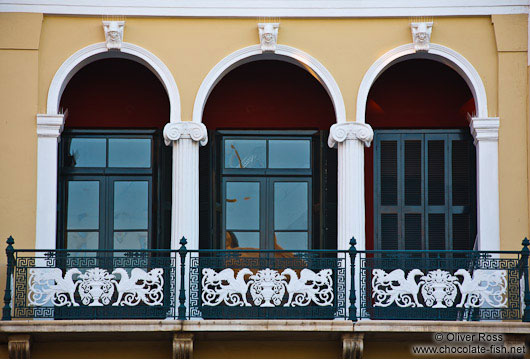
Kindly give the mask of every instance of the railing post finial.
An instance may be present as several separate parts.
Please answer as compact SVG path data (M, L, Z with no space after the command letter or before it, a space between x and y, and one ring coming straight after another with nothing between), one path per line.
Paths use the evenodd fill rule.
M183 236L180 241L179 243L180 243L182 247L181 246L181 250L183 246L185 249L185 245L187 244L187 241L185 237Z
M12 236L9 236L6 242L8 245L6 249L7 261L7 270L6 285L4 299L4 306L2 314L2 320L11 320L11 307L10 305L12 297L11 292L11 278L15 261L14 258L14 253L15 251L13 246L14 240Z
M349 298L350 302L349 309L349 314L348 318L353 321L357 321L356 295L355 286L355 264L357 252L356 245L357 244L356 240L353 236L350 241L350 246L349 250L350 262L351 263L350 268L351 271L350 294Z
M181 246L178 251L179 252L181 273L180 278L179 306L178 309L178 320L186 320L186 308L185 303L186 299L185 286L185 265L187 253L187 249L185 246L187 242L186 238L183 236L180 241Z
M521 256L522 270L524 278L524 304L525 306L522 320L525 322L530 322L530 293L529 280L528 276L529 274L528 261L530 254L530 250L529 248L530 242L526 236L522 242L523 247L521 251Z

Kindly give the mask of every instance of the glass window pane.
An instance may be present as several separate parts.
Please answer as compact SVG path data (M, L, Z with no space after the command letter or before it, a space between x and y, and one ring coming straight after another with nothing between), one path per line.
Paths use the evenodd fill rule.
M292 250L308 250L308 236L307 232L275 232L276 239L276 243L279 247L279 250L283 249Z
M71 138L68 145L68 149L65 161L65 166L76 167L106 167L106 139L102 138Z
M226 187L226 228L229 230L259 230L259 200L260 182L227 182Z
M258 249L260 248L259 241L259 232L238 232L226 231L225 246L226 249L236 249L245 248Z
M109 167L124 167L147 168L151 166L151 139L132 139L124 138L122 139L109 139Z
M310 168L310 140L269 140L269 168Z
M114 184L114 229L148 229L148 181L116 181Z
M68 181L67 220L67 229L99 229L99 181Z
M274 218L275 230L308 230L308 182L276 182L274 185Z
M72 250L98 249L99 245L99 232L67 232L66 248Z
M266 140L225 140L225 168L266 168Z
M147 243L148 231L143 231L141 232L114 232L114 250L137 249L147 249Z

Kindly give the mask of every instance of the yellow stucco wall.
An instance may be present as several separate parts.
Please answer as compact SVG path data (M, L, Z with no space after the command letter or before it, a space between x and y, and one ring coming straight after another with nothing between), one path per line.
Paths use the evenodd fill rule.
M31 359L72 359L72 353L75 353L75 359L122 359L167 359L172 357L172 349L170 340L164 342L134 341L128 341L112 340L107 342L80 340L82 341L75 341L37 342L32 344L31 352L32 352Z
M2 248L0 258L0 288L5 288L6 275L5 239L10 235L14 236L19 247L33 248L35 241L36 183L37 140L35 116L37 112L38 64L38 50L42 20L42 14L0 14L0 188L0 247Z
M329 341L304 341L276 340L266 339L259 341L241 341L237 340L211 341L196 341L194 344L194 359L218 359L222 358L239 359L268 359L272 358L279 359L341 358L341 343L339 340Z
M1 14L0 20L0 68L2 80L0 84L1 118L0 130L2 171L0 193L0 236L15 235L18 247L30 247L34 244L36 189L36 153L35 114L46 112L48 88L56 71L69 56L84 47L104 40L100 17L43 16L38 14ZM528 233L528 173L526 105L527 101L526 28L520 15L510 15L501 17L474 17L434 18L432 42L447 46L460 53L473 64L482 78L487 92L489 116L501 116L501 123L499 147L500 179L501 240L503 249L518 249L521 238ZM149 50L164 62L173 74L180 93L182 120L190 120L197 91L206 74L224 57L241 48L258 43L256 19L189 19L167 18L126 18L124 40ZM386 52L398 46L411 42L409 19L404 18L388 19L281 19L279 42L305 51L323 64L337 81L343 96L348 120L355 121L357 94L361 80L370 66Z
M498 86L497 97L500 122L499 136L500 212L501 249L514 249L519 247L522 237L527 236L529 223L528 216L528 153L527 76L528 17L524 15L497 15L492 17L498 55Z
M183 121L191 119L194 101L199 87L206 74L224 57L239 49L258 43L256 19L180 19L126 18L124 41L139 45L152 52L166 64L173 74L180 92ZM368 68L382 55L393 48L411 42L409 19L283 19L280 26L279 43L291 46L306 52L322 63L331 73L337 82L344 98L348 120L355 121L356 98L360 83ZM432 41L449 47L461 53L477 68L483 79L488 95L490 116L497 114L496 88L497 84L497 65L495 41L491 19L487 17L472 18L441 18L435 20ZM62 63L77 50L94 43L105 41L100 18L62 17L45 16L42 30L39 71L41 78L39 82L39 111L45 112L47 93L53 76Z

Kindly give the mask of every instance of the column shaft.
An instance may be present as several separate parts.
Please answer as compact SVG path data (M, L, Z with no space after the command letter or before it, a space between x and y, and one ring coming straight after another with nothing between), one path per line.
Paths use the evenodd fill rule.
M189 249L199 249L199 205L199 144L195 141L189 138L182 138L173 142L173 184L172 193L173 198L172 207L172 226L171 249L178 249L180 239L184 236L187 240Z

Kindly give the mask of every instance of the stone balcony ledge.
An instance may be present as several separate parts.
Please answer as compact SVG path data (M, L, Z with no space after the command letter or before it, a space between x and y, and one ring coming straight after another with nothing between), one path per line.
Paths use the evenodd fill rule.
M466 332L473 333L480 332L530 335L530 323L516 322L504 322L492 321L488 322L436 321L367 320L361 320L355 323L347 320L185 320L118 320L114 319L106 320L16 320L0 322L0 334L13 334L26 333L30 334L49 333L94 333L111 331L116 333L177 332L325 332L345 333L349 332L368 333L425 333L448 332Z

